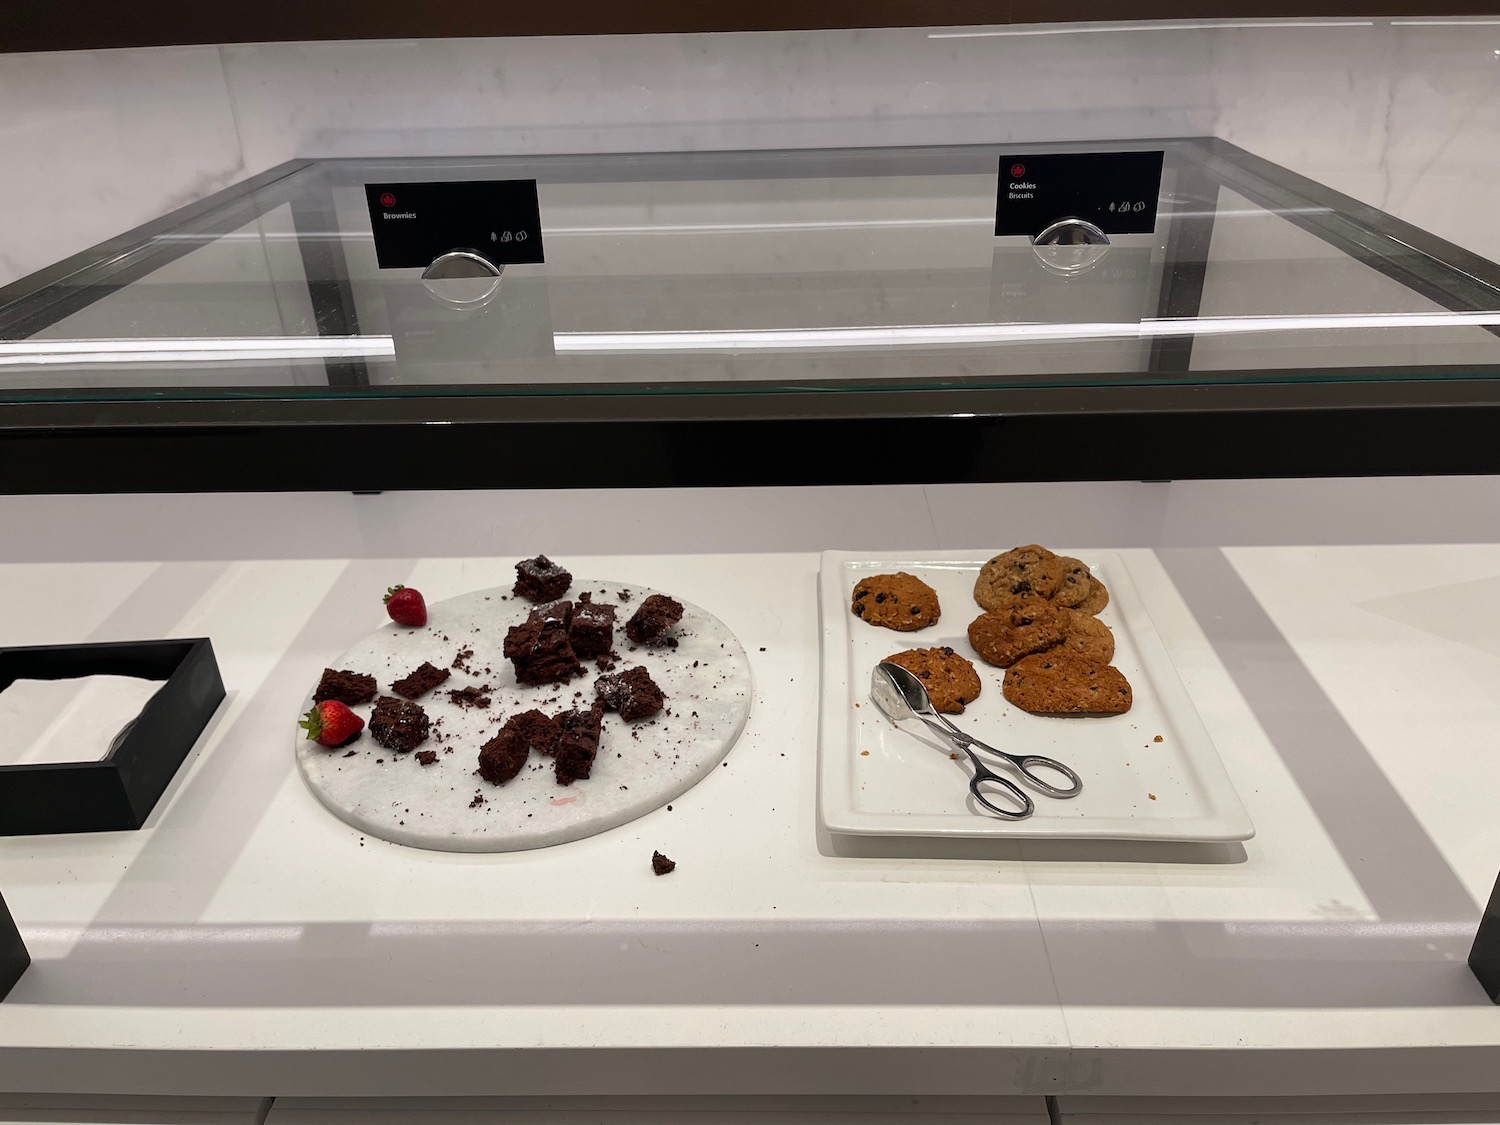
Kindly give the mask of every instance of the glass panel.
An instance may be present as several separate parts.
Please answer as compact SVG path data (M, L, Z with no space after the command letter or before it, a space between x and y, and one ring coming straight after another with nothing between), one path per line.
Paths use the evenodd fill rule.
M1486 375L1500 371L1500 268L1218 142L1142 142L1108 147L1167 149L1158 221L1152 234L1114 236L1098 262L1071 273L1054 253L993 232L999 149L984 147L833 152L318 162L183 224L101 252L37 286L0 291L0 393L30 399L95 394L266 394L541 393L675 389L1053 384L1127 384L1168 380L1327 379ZM499 281L424 284L417 269L379 270L361 185L376 180L451 180L514 177L538 179L547 263L507 267ZM1086 145L1028 146L1036 151L1083 151Z

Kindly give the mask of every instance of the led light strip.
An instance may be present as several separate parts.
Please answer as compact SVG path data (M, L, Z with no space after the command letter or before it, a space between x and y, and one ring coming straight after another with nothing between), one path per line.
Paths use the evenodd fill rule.
M396 350L391 336L360 336L227 338L156 338L83 340L73 339L0 341L0 366L64 364L153 365L250 360L285 360L393 356Z
M554 350L559 353L601 353L643 351L760 351L907 346L955 346L1071 340L1078 341L1313 331L1403 328L1441 328L1500 325L1500 312L1468 313L1358 314L1353 315L1178 319L1148 320L1138 323L1035 324L984 324L831 328L788 330L574 333L554 333Z

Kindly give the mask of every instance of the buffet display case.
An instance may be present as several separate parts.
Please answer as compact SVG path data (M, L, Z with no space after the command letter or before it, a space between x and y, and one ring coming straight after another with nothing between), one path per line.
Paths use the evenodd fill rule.
M212 651L191 730L202 732L121 830L8 836L0 822L0 1119L1021 1124L1186 1117L1287 1122L1500 1121L1500 239L1492 211L1416 207L1434 166L1471 193L1493 159L1494 19L1358 21L1332 95L1320 79L1344 23L977 27L603 45L240 44L212 50L240 148L214 189L0 287L0 644L6 651L163 639ZM602 110L597 136L573 146L448 117L572 89L526 77L532 53L643 119L737 82L751 103L734 130L695 107L674 144L640 145ZM886 126L882 97L796 132L743 60L788 73L768 43L852 98L850 73L876 71L922 111ZM1059 715L1011 670L1085 649L1109 703ZM1356 170L1263 140L1298 117L1338 116ZM1057 629L1038 649L993 641L993 618L1034 595ZM458 234L398 256L388 227L431 207ZM385 130L373 83L426 90L426 119ZM920 694L881 689L894 656L931 673ZM986 100L1012 73L1045 85L1052 102ZM1098 62L1103 85L1045 83L1060 59ZM980 802L979 754L1026 804ZM651 90L610 68L637 52L665 72ZM363 724L352 735L315 741L324 703ZM329 81L339 93L273 106L281 83ZM1058 791L1016 769L1063 762L1081 789ZM206 61L189 49L148 55L153 76ZM404 621L385 599L425 595L421 620Z

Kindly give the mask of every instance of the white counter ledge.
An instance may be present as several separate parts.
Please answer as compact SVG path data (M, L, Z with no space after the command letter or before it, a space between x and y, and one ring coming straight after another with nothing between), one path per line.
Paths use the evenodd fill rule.
M1477 688L1500 673L1500 547L1121 551L1256 826L1248 844L1197 848L835 841L816 829L818 646L815 554L562 557L575 575L653 585L710 609L748 648L757 688L749 726L724 767L665 809L597 837L532 853L436 854L364 839L320 808L295 772L290 743L298 705L326 662L381 620L379 593L397 581L419 586L430 600L510 581L512 558L0 565L0 645L209 635L230 695L144 831L0 840L0 886L36 961L0 1010L0 1089L240 1095L862 1093L1022 1094L1191 1092L1193 1060L1215 1093L1302 1093L1367 1089L1500 1090L1500 1018L1462 962L1499 864L1500 703ZM651 876L653 849L679 862L670 878ZM1402 1052L1418 1052L1423 1065L1390 1065Z

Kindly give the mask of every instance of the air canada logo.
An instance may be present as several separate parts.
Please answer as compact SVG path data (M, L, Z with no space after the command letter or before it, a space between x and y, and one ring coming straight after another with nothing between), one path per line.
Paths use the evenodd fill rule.
M392 192L384 192L380 197L380 201L383 206L394 206L396 202L396 198Z
M1024 176L1026 172L1025 165L1018 163L1011 165L1010 172L1011 176L1015 178L1019 178Z

